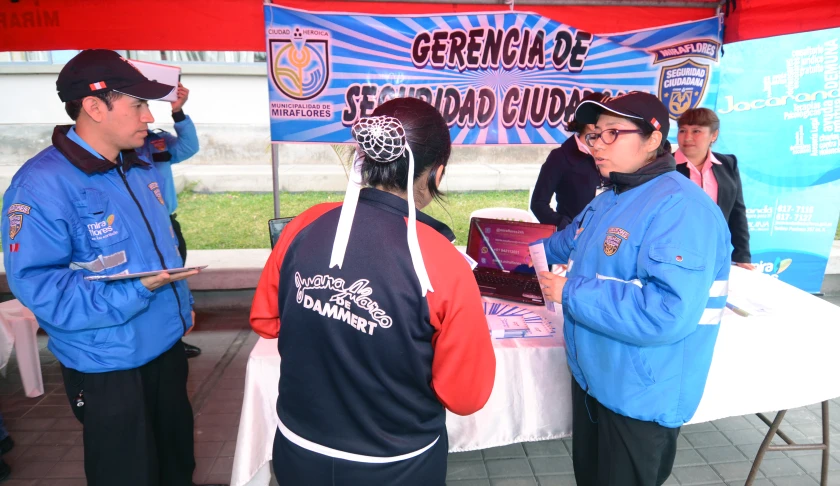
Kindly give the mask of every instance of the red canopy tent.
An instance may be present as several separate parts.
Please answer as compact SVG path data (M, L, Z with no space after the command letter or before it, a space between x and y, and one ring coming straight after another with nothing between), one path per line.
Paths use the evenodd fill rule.
M264 51L262 2L258 0L123 0L109 2L101 0L0 0L0 51L27 51L89 48L93 47L119 49ZM515 10L534 12L597 34L627 31L710 17L716 14L719 2L714 0L516 0ZM840 26L840 2L833 0L738 0L726 21L725 41L730 42ZM507 10L511 8L500 0L417 0L413 2L357 1L283 0L274 3L307 10L416 14Z

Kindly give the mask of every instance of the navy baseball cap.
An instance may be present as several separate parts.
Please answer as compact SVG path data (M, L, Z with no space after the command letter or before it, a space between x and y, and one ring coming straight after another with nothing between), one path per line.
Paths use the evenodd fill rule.
M641 121L653 130L661 132L663 143L668 137L670 122L668 111L664 104L655 95L638 91L634 91L617 97L605 99L599 102L591 100L584 101L579 104L575 113L575 120L580 123L595 124L599 115L606 113L625 118Z
M174 88L168 85L149 80L129 61L113 51L104 49L89 49L79 53L66 64L59 74L56 84L59 97L63 102L78 100L88 96L111 91L115 91L135 98L147 100L156 100L167 96Z

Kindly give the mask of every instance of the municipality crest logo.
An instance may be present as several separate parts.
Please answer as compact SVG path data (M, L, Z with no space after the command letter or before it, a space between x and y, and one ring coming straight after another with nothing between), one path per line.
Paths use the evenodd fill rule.
M711 73L710 66L698 63L693 60L687 60L679 64L663 67L661 73L659 85L659 97L667 107L671 117L676 119L689 109L696 108L702 99Z
M301 101L313 99L320 94L325 88L329 79L330 70L329 49L329 34L325 30L295 27L291 32L290 38L269 39L269 44L271 59L271 67L270 72L273 83L283 94L292 99Z

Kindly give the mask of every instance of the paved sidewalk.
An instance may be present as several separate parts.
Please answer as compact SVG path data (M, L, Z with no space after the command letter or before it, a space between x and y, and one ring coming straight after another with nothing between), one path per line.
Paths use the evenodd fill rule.
M196 468L194 479L197 483L227 483L230 477L240 414L247 357L258 337L248 329L246 308L198 314L199 329L184 340L203 348L202 356L190 361L189 390L195 414ZM46 347L47 336L39 336L46 395L32 399L24 397L14 356L5 377L0 376L0 410L17 445L5 458L13 468L12 477L1 486L68 486L85 485L82 458L81 427L73 417L63 388L59 364ZM767 429L755 416L744 416L684 427L680 437L674 473L666 485L743 485L756 451ZM451 486L517 486L522 485L575 486L571 458L571 439L519 444L450 455L447 484ZM821 456L817 450L793 453L770 452L765 459L756 486L793 486L818 484ZM789 412L782 429L796 441L819 440L821 432L819 404ZM830 406L832 443L840 445L840 400L833 400ZM840 484L840 452L832 452L830 484ZM830 301L840 305L840 297Z

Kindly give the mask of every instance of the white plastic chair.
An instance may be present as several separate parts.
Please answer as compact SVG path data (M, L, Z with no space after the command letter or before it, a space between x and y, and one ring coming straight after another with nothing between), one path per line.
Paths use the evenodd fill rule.
M0 368L4 368L12 348L14 347L24 390L27 397L33 398L44 394L44 386L40 363L40 359L36 334L39 326L33 313L17 300L11 300L0 304L0 348Z
M470 214L470 219L475 218L487 218L511 221L530 222L538 223L538 221L535 216L528 211L522 209L498 207L500 208L485 208L474 211Z

